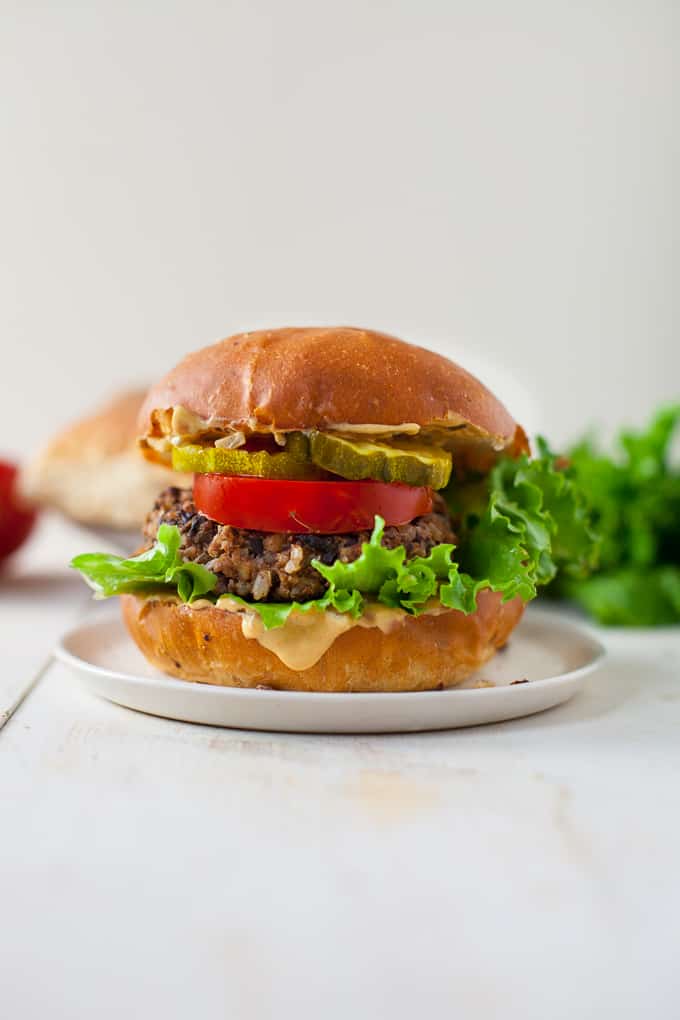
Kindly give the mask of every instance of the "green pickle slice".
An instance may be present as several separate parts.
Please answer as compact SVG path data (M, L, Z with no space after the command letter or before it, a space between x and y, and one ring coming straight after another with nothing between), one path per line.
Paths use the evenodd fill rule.
M190 473L219 473L277 479L310 480L318 478L326 471L349 480L371 479L441 489L447 485L451 473L452 457L449 451L403 439L399 445L345 438L333 433L312 432L309 437L301 432L288 434L285 448L275 453L264 450L250 452L245 450L190 444L174 447L172 453L172 465L175 470Z
M450 478L452 463L451 453L438 447L428 446L407 440L395 445L351 439L328 433L312 432L310 436L311 460L321 468L350 480L373 479L388 482L398 482L415 486L428 486L435 489L440 489L446 486Z
M319 477L319 471L310 460L308 438L302 433L292 433L288 436L285 448L281 452L271 453L266 450L251 452L240 449L229 449L189 444L173 448L172 455L172 465L175 470L192 473L222 473L232 475L246 475L267 478L292 479L313 479Z

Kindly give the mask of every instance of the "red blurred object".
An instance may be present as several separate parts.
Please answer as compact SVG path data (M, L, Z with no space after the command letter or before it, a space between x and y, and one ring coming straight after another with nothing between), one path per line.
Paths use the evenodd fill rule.
M17 466L5 461L0 461L0 562L20 547L27 538L33 528L37 514L35 510L24 503L17 492Z

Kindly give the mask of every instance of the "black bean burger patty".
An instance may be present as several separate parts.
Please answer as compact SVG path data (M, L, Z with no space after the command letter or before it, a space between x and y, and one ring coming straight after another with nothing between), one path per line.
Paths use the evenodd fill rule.
M368 541L370 533L366 531L331 535L275 533L241 529L218 524L196 510L190 489L171 487L161 493L145 523L144 534L151 545L161 524L177 525L182 536L182 558L204 565L219 577L216 594L228 593L255 600L282 601L304 601L322 596L328 584L310 562L315 558L328 565L336 561L351 562L360 556L362 543ZM416 518L407 525L385 527L382 543L389 548L404 545L407 557L426 556L436 544L455 541L444 500L435 495L434 512Z

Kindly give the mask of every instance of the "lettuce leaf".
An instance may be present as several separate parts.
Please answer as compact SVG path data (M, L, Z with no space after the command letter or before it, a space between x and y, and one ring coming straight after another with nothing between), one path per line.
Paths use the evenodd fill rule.
M584 575L593 561L595 544L583 498L568 475L555 469L553 456L543 444L539 459L501 460L486 479L469 485L455 484L449 492L458 546L446 542L434 547L428 555L407 558L404 545L389 549L383 544L384 520L376 516L372 535L362 545L360 557L349 563L338 561L328 565L313 559L312 564L329 585L323 597L303 603L261 603L230 596L234 601L258 613L267 629L282 626L293 610L303 612L330 609L358 617L369 600L416 616L425 611L431 600L468 614L476 610L478 593L485 588L501 594L504 602L518 596L527 601L536 596L538 586L551 581L560 565L573 576ZM136 591L172 590L188 603L202 596L213 599L218 577L196 564L182 562L179 551L181 539L178 529L162 524L154 548L129 560L98 554L79 556L72 562L101 597Z
M501 459L490 474L487 485L488 500L486 508L480 512L481 504L479 483L458 486L452 493L451 507L453 514L459 517L461 542L459 558L462 567L473 577L488 579L493 590L502 590L509 598L520 594L526 601L536 596L536 587L550 583L560 568L571 576L587 576L597 560L598 538L591 525L589 508L582 490L568 472L555 468L555 459L544 440L538 439L540 456L531 461L525 454L516 460Z
M646 627L677 623L680 619L680 567L673 565L646 568L626 567L607 571L577 582L565 581L562 586L562 593L576 602L601 623L607 625Z
M229 599L240 604L245 608L255 611L260 615L266 630L282 626L292 611L301 612L320 611L331 608L340 613L348 613L355 619L361 615L363 608L363 598L358 590L333 592L329 591L321 598L300 603L296 601L284 603L251 602L239 596L228 595Z
M407 560L403 545L388 550L382 543L385 521L377 515L369 542L363 543L361 555L355 561L348 563L337 561L328 566L317 560L312 560L312 565L328 581L330 593L355 590L367 595L372 595L378 601L393 608L402 608L415 613L429 599L436 594L439 581L446 578L453 565L451 558L454 546L449 544L442 544L435 547L428 557L414 557Z
M182 602L191 602L214 591L218 581L217 576L199 564L183 561L180 554L181 535L177 527L161 524L153 547L137 556L125 559L119 556L97 553L79 555L71 561L70 566L79 571L94 590L98 597L105 598L126 593L140 593L158 591L168 591L178 594Z
M671 443L680 424L680 404L661 409L641 432L623 431L618 438L619 456L603 455L592 438L584 439L569 451L570 474L587 493L595 524L601 536L600 569L593 577L580 582L563 574L558 577L554 592L576 601L601 623L607 624L647 626L680 622L680 598L677 593L680 573L680 471L670 463Z

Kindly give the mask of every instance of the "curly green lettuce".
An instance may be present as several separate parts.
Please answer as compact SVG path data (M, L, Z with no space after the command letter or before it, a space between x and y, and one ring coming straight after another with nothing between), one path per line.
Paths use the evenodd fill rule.
M306 602L274 603L250 602L234 596L228 597L260 614L266 629L282 626L293 610L304 612L329 609L359 617L368 601L417 615L425 611L432 601L467 614L476 611L478 593L485 589L500 593L505 602L517 596L528 601L536 596L538 587L553 579L559 567L573 577L583 576L594 563L596 545L583 496L568 474L557 470L545 444L541 444L539 458L502 459L486 479L471 484L453 484L447 492L459 541L457 545L446 543L435 546L427 557L407 557L403 545L389 550L382 544L384 521L377 516L369 541L364 543L359 558L349 563L337 561L329 566L313 559L312 564L328 583L324 597ZM131 559L95 554L76 557L71 565L82 573L100 597L135 592L174 591L183 602L205 597L215 601L216 577L203 567L181 561L179 530L163 524L153 549Z
M614 458L603 454L591 438L581 442L569 452L570 474L587 494L596 527L601 535L599 570L590 577L580 579L560 574L555 587L556 592L577 602L600 623L625 626L652 626L680 622L680 470L672 465L670 455L671 445L680 423L679 404L661 410L644 430L637 432L624 431L619 437L620 456Z
M218 577L201 565L183 561L180 552L181 536L177 527L161 524L154 545L148 550L133 558L124 558L114 555L95 553L76 556L69 565L80 572L99 599L129 593L141 594L166 593L177 594L182 601L189 603L209 595L215 590Z

